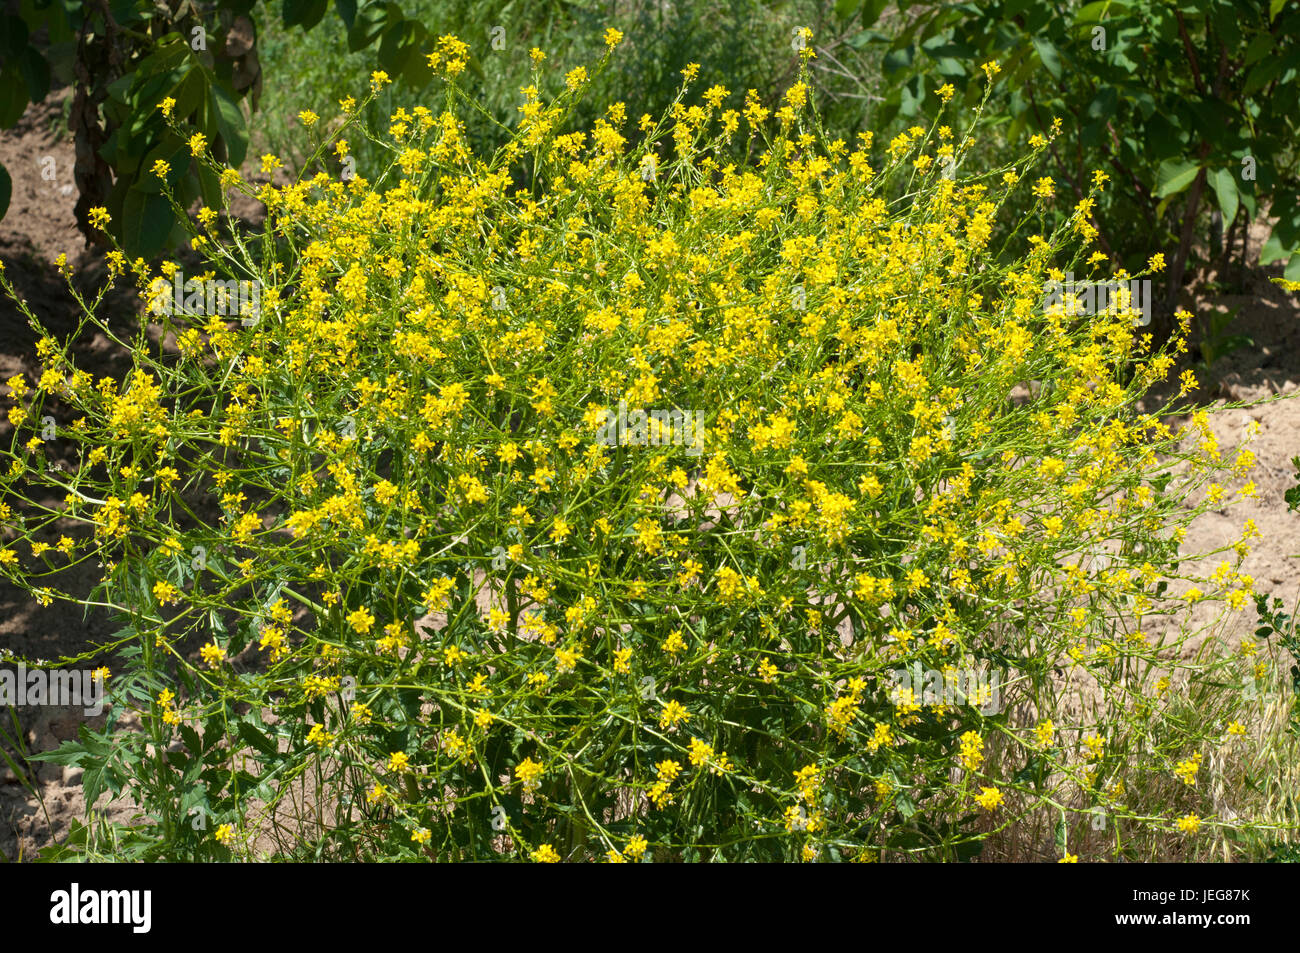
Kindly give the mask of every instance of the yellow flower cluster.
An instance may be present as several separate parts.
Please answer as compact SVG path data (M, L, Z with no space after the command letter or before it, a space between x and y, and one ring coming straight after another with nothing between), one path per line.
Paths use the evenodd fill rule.
M1183 618L1192 602L1246 607L1254 582L1239 570L1257 528L1247 526L1232 563L1203 578L1176 567L1193 485L1201 508L1231 506L1254 454L1225 454L1204 411L1177 435L1139 402L1171 369L1191 316L1161 353L1126 314L1083 315L1076 300L1045 308L1043 286L1089 253L1088 204L1060 234L1030 235L1010 262L1000 258L1007 192L1052 201L1059 185L1034 169L1045 139L1010 177L948 176L976 165L975 132L953 104L935 131L916 125L887 141L821 142L811 130L810 40L774 117L758 90L724 110L732 92L683 69L683 94L663 116L630 119L616 102L587 128L570 128L573 110L624 38L610 28L602 61L545 78L547 55L535 48L516 133L495 153L477 151L459 99L393 111L384 132L361 128L386 74L333 117L304 109L299 120L339 159L364 133L391 157L376 182L263 162L285 184L253 186L225 168L220 181L266 203L268 239L294 261L226 251L213 207L196 216L214 266L237 260L261 283L261 316L159 315L176 351L137 346L127 375L95 381L48 339L36 389L21 375L9 380L8 421L23 432L13 467L53 496L25 499L18 479L0 483L1 517L32 549L0 548L0 572L45 600L53 561L103 561L111 604L133 611L150 679L196 661L152 648L195 636L201 702L258 712L231 729L231 749L259 748L261 779L274 788L328 758L349 770L321 772L322 795L366 811L366 850L467 858L504 853L546 862L585 856L637 861L647 855L811 859L852 846L855 856L887 857L904 835L889 823L862 825L863 803L968 827L971 798L985 812L1047 814L1157 765L1123 763L1136 733L1161 732L1164 752L1197 750L1156 679L1190 669L1150 616ZM83 454L72 484L39 460L43 402L55 396L73 411L57 431ZM1096 721L1082 727L1043 671L1097 684ZM471 62L468 43L442 35L428 52L428 64L453 86ZM147 294L176 274L117 257L111 267ZM33 534L54 518L86 525L65 549ZM1052 778L1038 789L1017 778L1024 751ZM985 706L1034 715L994 734ZM255 642L255 678L226 664ZM292 744L261 739L268 709ZM510 782L509 824L490 810ZM1199 754L1174 769L1192 785ZM188 147L213 163L200 133ZM169 694L161 717L180 723ZM353 806L357 777L371 794Z

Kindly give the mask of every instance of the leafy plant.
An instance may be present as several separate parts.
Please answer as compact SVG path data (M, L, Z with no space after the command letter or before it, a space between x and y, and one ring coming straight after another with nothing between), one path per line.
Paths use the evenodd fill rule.
M86 767L91 790L130 790L146 819L84 834L87 853L118 842L131 857L210 860L269 853L291 859L970 860L986 842L1060 821L1060 858L1216 848L1230 832L1286 829L1253 802L1220 817L1201 755L1234 742L1226 724L1264 728L1263 711L1239 689L1260 667L1209 638L1187 655L1193 603L1241 612L1252 592L1239 560L1197 576L1178 547L1190 519L1225 505L1223 482L1245 475L1250 455L1225 456L1203 410L1177 435L1137 403L1174 365L1125 307L1081 316L1069 301L1044 306L1043 284L1087 263L1086 208L1048 228L1050 193L1031 177L1051 141L992 174L968 164L984 103L878 143L868 131L852 146L824 135L809 87L810 44L776 112L749 94L739 110L692 67L663 115L636 119L612 102L588 128L570 124L623 37L611 28L597 65L564 71L559 95L542 95L544 59L507 143L479 154L465 136L467 44L446 34L426 54L444 83L438 106L395 110L384 133L362 123L389 77L328 119L295 182L257 187L202 150L209 173L266 203L270 218L258 236L217 230L215 208L197 212L192 241L221 285L109 253L110 271L146 296L125 379L93 379L61 340L40 332L41 375L9 379L10 463L0 480L6 536L0 572L37 598L109 605L125 622L111 643L113 723L46 757ZM383 168L341 183L323 163L365 134L388 152ZM1027 237L1016 254L990 246L1009 193L1035 194L1011 230ZM106 568L93 594L63 591L61 569L90 558ZM47 416L58 415L48 439L71 442L75 473L46 464ZM1111 819L1105 836L1080 835L1100 809ZM68 543L43 546L43 530L63 520ZM114 332L89 304L79 329Z
M1300 97L1300 5L1279 0L1196 0L1171 4L1162 0L1103 0L1042 3L1031 0L993 0L987 3L905 2L892 6L881 0L840 0L836 9L862 26L866 47L882 50L889 91L885 112L917 117L943 82L963 88L968 104L981 95L977 64L996 59L1008 78L994 108L1005 113L1007 139L1014 143L1023 132L1047 133L1059 118L1077 117L1049 149L1049 168L1077 199L1085 197L1091 170L1108 169L1117 188L1101 197L1090 217L1100 231L1098 241L1108 253L1139 259L1153 238L1178 244L1170 263L1166 294L1173 304L1200 219L1212 206L1231 245L1238 235L1245 256L1245 228L1267 206L1278 219L1261 251L1260 265L1286 259L1286 277L1300 279L1300 153L1300 117L1293 105Z
M1250 336L1238 333L1230 333L1231 326L1240 308L1236 306L1210 312L1205 329L1198 339L1198 347L1201 357L1195 366L1208 373L1214 364L1224 357L1243 347L1254 347L1254 341Z
M84 226L90 207L106 207L112 217L114 237L129 256L149 258L184 241L183 213L197 201L220 206L220 184L204 165L192 161L189 140L178 137L168 119L183 121L219 159L238 169L248 149L248 131L241 103L255 110L261 90L261 66L257 51L256 0L95 0L85 3L70 0L26 1L15 14L0 15L0 129L14 126L29 103L44 99L53 78L75 88L69 120L76 139L77 220ZM377 47L378 61L398 77L423 86L432 76L418 51L430 38L423 24L405 17L396 2L336 0L333 8L347 30L350 49ZM319 24L330 6L326 0L288 0L279 6L285 27L307 30ZM0 218L8 210L11 175L0 167ZM163 100L171 101L169 117L158 109ZM168 167L162 178L154 173L159 161ZM32 37L40 32L49 38L38 46ZM88 238L101 234L87 229Z

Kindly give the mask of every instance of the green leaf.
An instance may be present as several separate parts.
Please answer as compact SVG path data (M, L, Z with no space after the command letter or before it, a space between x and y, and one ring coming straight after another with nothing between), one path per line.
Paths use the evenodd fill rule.
M1239 48L1243 39L1240 26L1241 11L1233 5L1216 5L1211 6L1209 13L1211 22L1222 43L1230 50Z
M52 43L45 53L48 64L49 62L52 78L62 85L70 85L74 82L77 47L75 40L69 40L65 42Z
M354 23L357 10L357 0L334 0L334 4L336 12L343 21L346 29L350 30Z
M165 140L161 143L146 156L142 164L143 174L135 187L147 193L162 193L164 183L170 188L174 188L183 176L188 174L190 164L187 146L183 143L178 143L174 134L168 133ZM170 169L165 179L158 178L152 171L155 162L160 159L168 163Z
M1266 266L1276 261L1293 257L1292 256L1299 250L1283 246L1280 236L1274 231L1268 237L1261 248L1259 262L1260 266Z
M0 220L4 217L10 204L12 193L12 180L4 165L0 162Z
M1273 197L1274 214L1278 215L1278 221L1273 228L1285 248L1300 249L1300 192L1289 186L1279 186Z
M1044 37L1035 36L1032 42L1038 52L1043 65L1054 79L1060 79L1062 72L1062 68L1059 55L1054 45Z
M1128 13L1126 4L1104 0L1095 0L1094 2L1086 4L1075 17L1075 24L1095 23L1105 18L1107 14L1122 15Z
M915 54L915 47L909 45L897 50L893 50L884 56L882 64L886 77L912 65Z
M126 192L123 208L121 241L129 257L143 257L149 259L162 250L174 223L173 210L165 197L158 194L149 194L133 187Z
M1239 202L1236 181L1229 169L1221 168L1209 173L1208 180L1215 193L1220 208L1222 212L1225 227L1231 224L1236 217L1239 206Z
M93 805L101 793L105 790L104 767L98 765L87 768L84 772L82 778L83 795L88 806Z
M129 26L136 24L147 17L151 16L150 5L139 4L130 0L109 0L109 10L117 24Z
M66 741L53 751L29 755L27 760L45 762L62 765L76 765L84 758L93 753L84 745L74 741Z
M1191 185L1199 171L1199 167L1195 162L1183 159L1170 159L1161 163L1157 173L1157 187L1155 195L1159 198L1164 198L1179 193Z
M205 814L210 813L209 801L206 789L201 786L195 786L184 792L181 797L179 804L181 814L187 818L197 816L199 812L191 813L194 808L200 808Z
M1284 60L1280 57L1273 57L1264 60L1253 67L1247 77L1243 89L1243 93L1248 96L1256 92L1278 77L1284 67Z
M388 24L389 15L385 4L380 2L369 2L358 9L347 36L349 51L356 52L369 46L383 33Z
M919 75L914 77L900 87L900 115L911 117L918 115L926 94L923 77Z
M1275 41L1271 33L1263 32L1256 35L1247 46L1244 56L1244 66L1250 66L1259 61L1273 49Z
M50 67L44 56L34 48L29 47L19 59L19 65L26 83L30 99L34 102L42 101L50 90Z
M26 23L21 17L6 14L0 17L0 55L7 59L21 57L29 44L29 29Z
M27 760L47 762L64 765L75 765L88 756L98 759L105 759L114 751L115 745L112 735L95 732L83 723L78 728L79 741L66 741L53 751L29 755Z
M269 756L274 756L278 754L278 746L275 741L248 721L239 722L238 731L239 737L245 742L260 752Z
M15 60L8 60L0 70L0 128L9 128L15 125L23 114L29 101L25 85Z
M204 203L210 207L215 208L221 205L222 197L219 176L204 164L198 167L198 174L200 190ZM184 561L187 568L188 562Z
M175 82L166 94L177 101L172 114L183 120L188 119L200 106L203 102L208 84L207 76L201 68L195 69L186 64L174 73Z
M1105 85L1096 95L1089 104L1086 111L1087 117L1101 121L1107 120L1115 116L1118 106L1118 94L1114 87Z
M248 133L242 113L232 96L219 85L211 85L209 89L209 102L220 135L227 147L227 163L233 167L238 167L246 157L248 142Z
M1291 281L1300 281L1300 252L1292 255L1284 272L1284 278Z
M381 40L378 58L380 65L394 78L401 77L417 88L428 82L432 77L432 71L428 66L426 57L419 54L430 45L431 38L423 25L413 20L401 20L385 30Z
M328 0L284 0L282 7L282 18L286 27L300 26L305 30L310 30L318 24L325 14L328 4Z
M1269 19L1270 23L1274 20L1281 11L1285 5L1286 0L1270 0Z

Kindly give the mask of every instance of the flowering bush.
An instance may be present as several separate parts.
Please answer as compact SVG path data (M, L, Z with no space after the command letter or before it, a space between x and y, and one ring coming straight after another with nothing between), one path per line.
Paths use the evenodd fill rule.
M95 597L125 619L110 685L115 724L47 757L86 764L88 787L130 790L148 817L114 843L141 856L609 860L969 858L989 835L1057 817L1060 850L1131 851L1259 822L1218 812L1200 760L1262 717L1239 689L1257 661L1187 647L1189 602L1248 603L1252 584L1227 561L1207 580L1180 573L1178 546L1186 522L1228 498L1222 483L1250 467L1250 453L1224 454L1201 412L1178 434L1136 404L1173 364L1141 331L1131 302L1083 316L1073 295L1045 308L1042 288L1066 269L1102 273L1084 200L1062 230L1041 235L1027 218L1024 254L1001 256L988 243L1005 194L1030 187L1040 210L1055 199L1050 179L1030 177L1044 140L1015 168L980 174L961 168L973 139L946 126L912 129L888 143L824 141L800 81L774 117L758 104L720 112L717 86L688 107L694 69L669 115L630 122L617 103L589 131L561 131L587 76L577 69L554 102L528 87L513 140L492 156L476 157L460 131L462 44L445 36L429 60L448 80L445 108L393 115L384 184L319 176L260 190L205 157L225 184L261 198L271 215L261 237L221 233L215 210L200 210L193 244L213 266L202 285L110 255L114 275L133 278L147 300L125 380L94 379L46 335L39 381L9 381L15 457L0 487L9 534L0 569L44 600L62 597L57 573L71 562L102 559L105 578ZM49 467L44 456L54 444L73 447L75 472ZM358 108L352 104L329 147L341 155ZM1185 698L1233 723L1184 719ZM35 540L55 523L77 527L54 547Z

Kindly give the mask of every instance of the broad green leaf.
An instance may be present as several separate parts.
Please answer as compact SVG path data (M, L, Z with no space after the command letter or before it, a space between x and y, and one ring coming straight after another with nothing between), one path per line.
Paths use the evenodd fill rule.
M6 14L0 16L0 55L7 59L20 57L28 47L29 41L29 29L25 21L19 17Z
M1054 79L1060 79L1062 69L1059 55L1054 45L1044 37L1036 36L1033 40L1033 44L1038 52L1043 65Z
M1242 91L1247 95L1251 95L1267 85L1279 76L1284 66L1284 60L1279 57L1271 57L1261 61L1251 68Z
M1157 173L1157 181L1156 196L1161 199L1178 193L1189 187L1196 177L1200 167L1195 162L1183 159L1172 159L1162 162Z
M1248 43L1244 56L1244 66L1250 66L1257 62L1273 49L1276 39L1269 33L1259 33Z
M350 30L355 20L357 9L357 0L334 0L334 4L336 12L343 21L346 28Z
M318 24L325 14L328 4L328 0L283 0L282 11L282 17L286 27L300 26L305 30L310 30Z
M1275 230L1266 240L1261 248L1259 262L1260 266L1266 266L1276 261L1292 257L1299 250L1285 247Z
M897 797L895 805L901 815L906 819L910 818L916 814L917 808L911 798L906 793L900 793Z
M162 250L174 223L173 210L165 197L159 194L150 194L133 187L128 189L124 200L121 241L129 257L144 257L148 259Z
M1292 255L1284 272L1284 277L1291 281L1300 281L1300 252Z
M1109 0L1097 0L1087 4L1075 15L1074 24L1088 24L1098 22L1108 15L1119 16L1127 13L1127 8L1125 4L1120 3Z
M1257 202L1252 190L1242 186L1238 186L1238 193L1240 201L1252 221L1257 215Z
M183 118L188 117L197 110L205 97L205 91L208 83L207 76L202 69L193 69L188 64L175 73L176 81L167 94L176 100L174 115Z
M1087 107L1086 114L1089 118L1101 121L1107 121L1115 117L1118 106L1118 94L1114 86L1106 86L1099 90Z
M915 54L915 47L909 45L897 50L893 50L886 54L882 61L882 65L886 75L893 74L912 65Z
M1241 18L1241 10L1232 5L1221 5L1215 4L1210 7L1209 15L1215 31L1218 35L1219 40L1226 45L1229 50L1238 49L1243 39L1239 22Z
M278 746L275 741L266 734L258 730L254 725L247 721L240 721L238 728L238 734L243 741L262 753L271 756L278 754Z
M15 125L21 117L29 101L25 84L15 61L9 60L0 69L0 128L9 128Z
M402 20L386 29L381 40L378 58L380 65L393 77L401 77L417 87L429 81L432 75L423 52L430 44L431 38L423 25L413 20Z
M33 47L28 47L19 59L20 68L28 88L28 95L33 102L38 102L44 99L50 88L50 67L44 56Z
M134 2L134 0L110 0L108 5L113 18L119 26L137 24L151 15L149 9L152 5L146 5Z
M1219 168L1209 173L1208 180L1214 191L1223 216L1225 228L1236 218L1239 206L1239 202L1236 181L1229 169Z
M1274 229L1284 247L1300 248L1300 195L1295 187L1289 184L1279 186L1273 197L1273 212L1279 217Z
M227 147L227 161L230 166L238 168L246 156L248 142L248 133L241 110L229 93L220 86L215 84L209 87L209 105L215 118L220 135Z
M50 66L51 74L54 80L63 85L71 85L75 77L75 67L77 48L76 40L69 40L64 42L52 43L45 52L46 58Z
M183 143L178 143L175 135L169 131L162 142L147 154L142 162L143 172L135 187L145 192L160 194L163 190L164 180L167 188L175 188L182 177L188 174L190 164L187 146ZM165 180L159 178L152 172L154 164L159 160L166 162L170 168Z
M106 86L106 90L111 101L130 106L132 102L130 95L141 76L128 74L118 78Z
M389 13L385 4L380 2L369 2L357 10L354 21L348 32L347 38L349 51L355 52L370 46L383 32L389 21Z
M200 193L205 204L213 208L220 207L222 200L222 192L218 175L205 165L199 165L198 170ZM187 565L188 560L177 560Z

